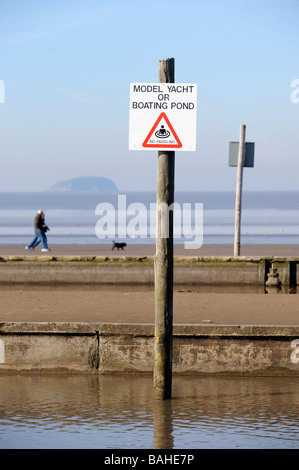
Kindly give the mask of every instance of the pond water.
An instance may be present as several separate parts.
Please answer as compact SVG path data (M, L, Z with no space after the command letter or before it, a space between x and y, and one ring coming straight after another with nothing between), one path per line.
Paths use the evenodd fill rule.
M299 428L299 377L212 377L190 376L173 378L172 400L154 400L152 377L148 375L98 376L92 375L0 374L0 449L7 449L203 449L298 448Z

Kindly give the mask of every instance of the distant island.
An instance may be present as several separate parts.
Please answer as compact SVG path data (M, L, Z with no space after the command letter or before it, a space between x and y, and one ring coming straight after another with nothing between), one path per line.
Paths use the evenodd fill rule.
M79 177L59 182L46 190L48 191L52 191L75 192L118 192L118 189L112 180L104 177L99 177L92 176L88 177Z

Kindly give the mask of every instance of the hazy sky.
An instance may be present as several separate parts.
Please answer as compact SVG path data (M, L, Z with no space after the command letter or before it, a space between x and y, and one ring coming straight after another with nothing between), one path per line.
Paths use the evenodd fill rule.
M136 190L156 190L157 151L128 151L129 119L129 87L131 82L158 82L158 60L175 57L175 82L180 83L198 83L197 151L176 153L176 190L235 190L236 169L228 166L228 142L238 140L240 124L246 124L246 141L255 143L255 168L244 169L244 190L277 190L298 189L299 165L299 100L291 100L291 93L299 99L299 27L299 0L80 0L0 0L0 80L5 89L0 106L0 156L1 160L0 191L41 191L59 181L79 176L104 176L112 179L121 191ZM297 79L298 94L290 84Z

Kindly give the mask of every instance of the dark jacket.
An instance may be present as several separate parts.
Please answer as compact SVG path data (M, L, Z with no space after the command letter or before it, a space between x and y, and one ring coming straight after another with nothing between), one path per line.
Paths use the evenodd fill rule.
M37 229L43 229L44 223L44 219L41 214L37 214L35 217L34 224L34 228Z

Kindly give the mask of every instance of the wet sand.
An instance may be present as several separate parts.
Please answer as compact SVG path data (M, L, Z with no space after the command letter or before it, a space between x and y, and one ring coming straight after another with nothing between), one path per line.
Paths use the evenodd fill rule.
M61 286L51 287L22 285L0 286L0 322L35 321L39 322L66 321L83 322L154 323L155 314L154 290L149 288L137 288L121 286L116 288L72 286ZM242 325L246 324L281 325L299 325L299 295L291 292L287 289L282 292L265 294L263 290L234 292L229 289L223 292L205 292L195 286L181 288L174 286L174 323L198 324L203 323ZM154 245L128 245L124 251L112 251L110 245L52 245L50 254L54 256L74 255L81 256L153 256ZM299 252L297 245L248 245L241 248L241 256L297 256ZM233 249L232 245L206 245L197 250L185 250L182 245L176 245L175 256L232 256ZM17 255L30 255L22 245L0 245L0 256ZM42 255L40 251L35 250L34 254Z

